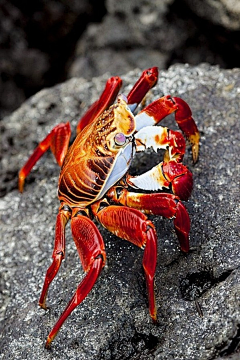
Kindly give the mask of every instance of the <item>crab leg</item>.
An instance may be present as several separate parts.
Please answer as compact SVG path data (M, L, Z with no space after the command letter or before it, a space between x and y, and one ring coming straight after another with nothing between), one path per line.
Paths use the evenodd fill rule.
M113 104L120 89L122 85L122 81L120 77L111 77L106 83L105 88L102 93L100 97L97 101L93 103L84 115L79 121L77 127L77 134L86 126L92 122L100 116L109 106ZM158 77L158 69L155 67L143 71L141 76L127 96L129 106L133 112L135 109L142 100L148 91L156 84Z
M120 77L111 77L111 78L107 80L105 87L105 88L99 99L93 103L84 115L79 121L76 130L77 134L87 125L89 124L100 116L103 112L105 110L111 105L112 105L115 100L118 93L122 85L122 81Z
M143 213L138 210L129 208L125 206L116 206L112 206L106 207L95 214L100 223L111 232L116 235L125 240L127 240L141 248L144 248L143 267L145 272L149 301L149 310L151 318L156 322L157 319L154 290L154 277L157 259L157 238L156 231L153 224L147 218Z
M162 162L157 165L150 170L143 174L138 176L132 176L128 174L126 178L127 184L135 188L153 191L158 190L162 190L163 187L167 188L171 188L174 194L178 196L182 200L186 200L190 197L193 186L192 174L183 164L175 162L174 160L167 162Z
M71 133L70 125L69 122L65 124L63 123L56 125L43 141L41 141L28 160L25 164L21 169L19 173L19 177L18 186L20 192L24 191L23 190L25 179L30 172L33 167L36 163L46 151L50 148L56 159L59 166L62 166L65 156L67 152Z
M174 217L174 226L179 242L181 250L185 252L189 252L189 241L190 223L190 219L188 213L186 209L178 197L172 194L166 193L161 193L145 194L130 192L124 187L120 192L118 187L112 187L107 194L108 198L109 198L116 203L133 208L140 210L146 214L159 215L170 219Z
M128 104L132 112L135 110L138 105L143 99L147 92L156 85L158 78L158 69L157 67L153 67L148 69L144 70L141 76L137 82L135 84L132 89L127 96Z
M45 347L49 348L52 341L54 339L63 323L75 308L81 303L91 290L97 279L105 262L106 256L102 237L95 224L88 218L79 213L71 220L72 233L80 258L83 268L86 273L85 277L78 286L76 291L72 298L48 336Z
M65 227L71 215L70 211L64 209L64 207L60 209L60 210L57 216L56 225L55 241L54 248L52 256L53 260L50 266L47 271L41 295L39 300L39 304L42 308L47 309L46 303L46 299L48 291L49 286L57 274L60 267L61 263L64 258L65 254Z
M175 111L175 119L179 127L190 142L192 146L192 150L193 160L194 164L198 159L199 147L199 141L200 137L198 129L193 118L192 117L192 113L187 103L183 100L177 97L170 98L172 96L168 95L153 102L146 107L135 117L137 126L136 125L136 129L139 130L144 127L150 125L154 125L160 122L165 117Z
M177 162L181 162L185 153L185 140L180 132L171 130L165 127L157 126L159 127L150 126L146 126L139 131L135 134L136 152L143 151L147 148L151 147L157 152L158 149L169 149L165 154L164 159L166 161L173 159Z

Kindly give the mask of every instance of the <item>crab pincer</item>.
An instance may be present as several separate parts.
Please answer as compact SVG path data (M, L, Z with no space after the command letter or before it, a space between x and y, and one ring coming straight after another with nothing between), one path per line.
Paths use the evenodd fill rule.
M149 125L156 125L168 115L175 112L175 119L179 127L182 131L185 136L192 146L192 150L193 162L196 163L198 159L199 153L199 143L200 137L198 129L196 124L192 116L191 110L187 103L183 99L176 97L172 97L168 95L154 101L146 107L136 116L137 128L139 130L143 127Z

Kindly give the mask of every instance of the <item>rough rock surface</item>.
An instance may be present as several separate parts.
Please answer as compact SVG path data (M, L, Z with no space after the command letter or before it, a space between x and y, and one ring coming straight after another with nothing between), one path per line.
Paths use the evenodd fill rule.
M230 30L240 30L240 4L238 0L184 0L192 10L195 13L199 16L205 18L209 20L213 23L224 27Z
M88 82L82 79L72 79L65 83L50 89L42 91L31 98L9 117L4 119L1 126L2 142L1 183L5 194L0 200L1 221L0 276L1 326L0 359L30 359L37 360L64 359L98 360L122 359L190 360L239 359L240 298L239 195L240 167L239 159L240 127L239 123L240 103L240 69L224 70L204 64L197 67L177 65L161 73L159 83L147 98L147 102L168 93L180 96L190 104L201 134L201 149L199 162L192 167L191 153L187 152L184 162L193 172L195 184L191 198L186 205L191 218L191 249L188 255L180 253L171 220L154 217L152 219L157 228L159 241L158 265L156 275L156 296L159 324L155 326L149 319L144 277L141 264L142 251L101 229L106 244L108 263L92 292L65 323L49 351L43 348L47 334L61 313L83 275L69 229L67 227L67 257L49 292L48 301L49 311L39 309L37 303L46 270L50 262L53 243L55 218L58 208L56 190L59 171L50 154L46 155L35 168L27 181L24 193L20 195L16 188L17 171L36 144L57 122L70 120L75 126L79 115L97 96L103 87L106 76ZM133 162L132 173L140 173L160 160L158 154L144 153ZM123 77L126 91L139 75L141 71L134 71ZM175 122L171 117L163 123L174 129ZM198 314L196 303L201 307L203 318Z
M196 65L202 62L219 65L224 68L232 68L239 65L239 53L240 19L239 0L157 0L122 0L117 2L113 0L74 0L70 1L60 0L40 0L29 3L25 1L7 0L0 0L0 45L1 49L0 64L0 119L19 107L23 101L41 89L64 81L67 77L82 76L89 79L109 71L113 74L123 74L138 67L145 68L157 63L164 69L175 63L188 63Z
M0 0L0 45L1 49L0 64L0 119L14 109L18 108L25 99L42 88L58 82L64 78L64 62L67 62L66 55L69 57L71 52L71 44L74 40L76 29L76 24L82 20L83 23L78 25L79 32L83 31L82 25L86 23L83 19L90 20L90 14L92 10L92 6L88 0L74 1L67 2L65 1L39 0L30 4L24 1L4 0Z
M112 72L118 70L118 74L123 74L136 67L145 68L153 65L157 61L161 68L166 67L166 63L168 59L168 52L175 47L178 46L178 42L182 43L187 35L185 31L182 31L174 24L169 25L165 16L168 11L168 6L173 3L173 0L166 0L159 2L152 1L146 2L144 0L136 1L125 1L117 2L110 0L106 1L107 14L100 24L90 24L82 38L80 38L76 49L75 60L70 69L69 76L79 76L79 74L84 74L90 78L93 76L100 75L108 63L108 70ZM169 31L165 30L169 27Z
M84 75L85 78L102 75L107 69L113 73L123 74L137 67L142 68L151 66L157 62L161 68L166 68L171 64L178 62L187 63L194 65L205 62L231 68L239 65L239 32L240 20L239 5L236 0L174 0L149 1L141 0L124 0L117 2L113 0L106 0L106 13L101 22L89 24L77 44L74 58L69 70L69 77Z

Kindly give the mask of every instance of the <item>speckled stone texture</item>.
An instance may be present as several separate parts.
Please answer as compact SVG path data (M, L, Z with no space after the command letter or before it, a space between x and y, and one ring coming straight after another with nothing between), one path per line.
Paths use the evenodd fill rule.
M158 84L147 98L147 103L164 94L179 96L189 103L201 134L200 160L196 165L192 165L190 149L188 150L184 162L193 172L195 186L191 197L186 205L191 218L191 249L188 255L181 254L171 221L157 217L151 217L158 231L158 263L156 275L156 296L159 324L154 326L149 317L144 275L141 267L142 251L101 229L106 245L108 262L92 292L67 320L49 350L43 349L46 337L70 298L78 283L84 276L68 226L66 234L67 240L66 258L49 292L48 301L49 311L38 308L38 301L46 270L50 263L54 236L55 218L58 210L57 183L59 170L50 153L43 157L27 180L24 194L19 194L16 188L17 172L39 140L58 122L70 120L74 128L79 117L90 103L96 99L104 85L107 75L89 82L75 78L53 88L42 91L26 102L1 124L1 189L3 196L0 200L1 221L0 274L1 337L0 342L0 359L11 359L55 360L59 359L104 360L117 359L164 360L186 360L239 359L240 315L240 300L239 191L240 172L239 163L240 124L240 69L224 70L204 64L197 67L176 65L162 72ZM145 171L159 161L162 154L147 152L136 158L131 169L133 174ZM136 70L123 77L126 93L142 71ZM173 116L164 120L163 124L176 129Z

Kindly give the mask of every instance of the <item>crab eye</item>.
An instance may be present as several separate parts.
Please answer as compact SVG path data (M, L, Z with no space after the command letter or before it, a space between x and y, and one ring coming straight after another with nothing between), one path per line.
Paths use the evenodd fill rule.
M117 133L115 136L114 140L116 145L121 146L125 144L126 140L126 138L124 134L122 133Z

